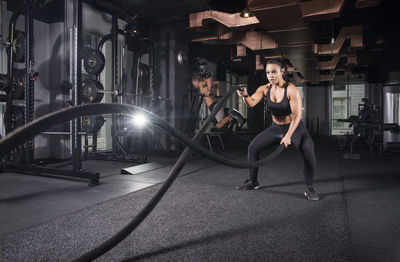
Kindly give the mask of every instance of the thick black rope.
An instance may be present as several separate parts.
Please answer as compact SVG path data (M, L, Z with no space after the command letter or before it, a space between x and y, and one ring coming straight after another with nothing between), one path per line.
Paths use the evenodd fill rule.
M16 130L0 141L0 155L5 155L11 148L25 140L32 137L37 134L46 130L52 126L75 118L84 115L111 113L121 113L132 114L138 111L150 116L150 121L161 128L175 136L180 140L188 145L183 152L171 170L168 177L161 187L143 209L123 228L113 236L95 248L76 259L73 261L91 261L99 257L114 247L129 235L132 231L136 229L141 223L151 212L171 186L182 169L186 160L190 156L192 152L189 147L195 149L200 153L222 163L228 163L235 167L244 168L242 165L238 166L234 164L239 162L224 158L221 159L219 155L213 154L202 147L196 144L200 139L208 125L222 107L229 96L235 91L233 88L225 95L212 111L199 131L191 141L178 130L171 126L165 121L150 112L134 106L115 104L90 104L73 107L60 110L37 119L23 127ZM275 158L283 150L284 146L280 145L271 155L261 161L253 162L240 161L246 164L252 163L246 168L259 166Z
M167 191L173 183L182 169L187 159L192 153L190 149L186 147L173 167L170 172L168 177L161 187L157 192L142 210L122 229L113 236L104 242L99 246L86 253L73 261L91 261L97 258L106 252L111 249L119 243L141 224L141 223L150 213L162 198ZM205 122L201 127L198 133L193 137L193 142L198 142L205 131L207 126L215 116L220 109L231 94L233 93L233 89L226 94L221 102L217 104L205 121Z
M279 155L284 148L283 146L279 146L267 157L257 161L251 162L243 161L235 159L231 159L211 152L207 149L194 142L187 136L163 119L148 111L138 107L130 105L99 103L95 103L93 104L89 104L81 105L64 109L45 115L14 131L0 141L0 156L7 155L13 147L34 136L49 129L53 126L59 124L69 121L77 117L85 115L112 113L123 113L131 115L138 113L146 115L147 120L159 128L170 134L186 145L191 149L208 158L225 165L241 169L254 168L264 165Z

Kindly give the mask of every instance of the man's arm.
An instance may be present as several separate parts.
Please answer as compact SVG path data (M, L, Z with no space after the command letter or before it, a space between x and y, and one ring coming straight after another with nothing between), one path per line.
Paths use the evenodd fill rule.
M216 96L220 96L220 81L214 81L213 84L215 86L216 92Z

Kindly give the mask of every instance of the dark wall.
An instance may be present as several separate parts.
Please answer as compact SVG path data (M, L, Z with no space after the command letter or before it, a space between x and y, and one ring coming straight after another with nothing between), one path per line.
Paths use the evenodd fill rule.
M307 118L306 123L310 134L317 135L329 135L330 132L329 127L330 118L329 113L330 102L329 99L330 95L330 91L329 86L307 86Z
M252 108L248 108L248 117L247 115L248 127L249 127L256 132L259 132L263 130L265 126L268 127L271 120L271 116L269 111L264 118L264 101L262 101ZM250 96L256 91L258 87L267 83L264 71L257 71L253 74L249 74L248 81L248 92ZM266 124L263 122L266 121Z
M159 56L156 62L159 66L161 74L161 78L160 93L161 97L166 98L160 104L160 109L159 113L161 117L165 118L169 123L184 132L187 131L190 114L189 113L188 93L190 81L189 74L189 66L185 64L183 65L179 64L177 58L178 51L181 51L187 54L188 52L188 45L174 28L162 27L159 36L158 50ZM164 147L169 150L179 150L182 146L181 144L176 142L169 136L164 134L160 134L161 140Z

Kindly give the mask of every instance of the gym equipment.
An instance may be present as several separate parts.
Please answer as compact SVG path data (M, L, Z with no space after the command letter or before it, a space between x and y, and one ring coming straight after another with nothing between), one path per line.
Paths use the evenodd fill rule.
M131 115L138 113L144 114L147 120L161 129L175 137L183 143L200 154L213 160L234 167L244 169L258 167L265 164L270 161L269 157L254 162L250 162L227 158L217 154L213 154L203 147L193 142L185 135L183 133L172 126L165 120L142 108L130 105L122 104L93 103L62 109L38 118L27 124L21 129L15 132L13 132L0 141L0 156L5 154L10 150L26 139L30 138L46 130L55 125L60 124L75 118L86 115L97 114L122 113ZM281 152L278 147L271 156L275 156ZM215 108L220 108L217 104ZM215 112L214 108L211 112Z
M8 92L12 85L12 81L8 78L8 76L4 74L0 74L0 91L4 91Z
M21 31L15 30L14 36L14 40L12 46L12 50L14 54L15 60L17 62L24 62L25 56L26 42L26 38L25 33Z
M377 134L377 129L372 128L381 122L379 118L380 114L379 113L380 111L378 107L370 102L367 98L362 98L363 104L358 104L358 116L352 115L347 119L338 119L339 122L346 122L350 123L349 126L353 128L353 138L348 140L346 147L350 146L350 153L343 156L344 159L358 159L360 158L359 154L354 154L353 151L354 144L359 140L360 140L368 145L372 154L375 138Z
M232 109L230 113L234 119L238 122L238 129L239 131L242 127L247 121L247 120L240 111L236 110L237 109Z
M126 96L131 96L144 97L151 98L153 97L149 95L139 94L137 95L129 93L118 93L118 91L112 92L114 91L110 91L104 90L104 88L100 81L91 79L86 79L81 82L81 88L80 90L81 94L81 98L83 102L92 103L96 103L101 102L104 96L104 94L111 94L117 96L125 95ZM159 97L155 97L157 98L153 98L153 100L163 100L163 98Z
M4 123L9 123L9 117L11 117L11 126L7 126L6 124L6 131L7 133L19 127L24 125L24 108L20 106L12 106L11 114L6 110L4 114Z
M82 131L88 133L86 134L91 134L96 133L100 130L103 125L104 125L105 121L104 117L101 115L88 115L82 117Z
M92 103L100 102L103 98L105 93L104 88L101 82L96 80L88 79L86 79L81 82L80 92L81 90L81 98L83 102Z
M21 69L13 69L13 74L14 72L13 79L13 99L23 99L25 91L25 70Z
M19 127L23 126L25 122L24 117L24 107L18 106L12 106L11 108L11 112L5 111L4 116L4 121L6 133L8 133L14 130ZM23 146L21 145L14 148L12 149L8 157L8 161L15 163L22 163L24 153ZM9 122L11 125L10 127L8 124ZM10 122L10 118L11 116L11 120Z
M360 158L359 154L353 154L353 147L357 141L361 141L369 147L371 155L375 147L379 148L378 149L378 154L380 158L382 151L382 137L384 131L390 131L390 133L394 133L398 132L399 128L398 123L383 123L382 115L382 111L376 104L372 104L367 98L362 98L363 103L358 105L358 115L352 115L347 119L339 119L336 121L343 122L349 122L349 127L353 127L353 135L352 139L347 139L348 141L344 148L350 147L350 154L344 154L343 158L348 159L358 159Z
M400 104L400 84L393 83L395 84L390 84L383 87L383 114L384 122L394 123L396 124L400 123L400 112L399 108ZM400 133L398 132L389 131L384 130L383 135L383 146L386 151L392 151L400 149Z
M103 71L105 64L105 57L102 52L99 51L94 49L90 49L92 50L87 51L84 60L84 67L85 71L89 74L98 75Z
M150 76L150 67L147 65L143 63L140 63L139 66L139 82L142 84L149 82Z

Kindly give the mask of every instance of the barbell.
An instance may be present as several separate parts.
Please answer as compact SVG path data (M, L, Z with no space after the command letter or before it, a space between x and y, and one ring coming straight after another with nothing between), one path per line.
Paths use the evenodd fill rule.
M97 80L94 80L89 78L84 80L83 80L80 85L80 93L82 101L86 103L96 103L101 102L104 96L104 94L109 94L117 96L122 96L120 95L129 96L134 96L143 97L154 98L150 95L139 94L125 93L127 92L120 93L117 91L112 91L104 90L104 88L101 82ZM157 99L162 100L167 100L160 97L157 97L153 99Z

